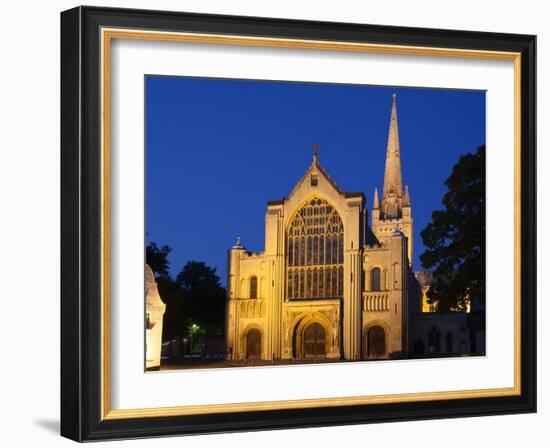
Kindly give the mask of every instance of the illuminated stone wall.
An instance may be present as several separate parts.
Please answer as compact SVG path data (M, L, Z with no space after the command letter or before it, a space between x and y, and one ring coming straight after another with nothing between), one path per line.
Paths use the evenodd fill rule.
M301 359L313 356L336 359L361 359L374 357L368 351L368 331L375 326L383 330L383 351L377 351L375 357L399 356L405 348L407 304L408 240L402 232L394 232L382 241L366 243L366 235L370 231L363 193L346 193L338 187L314 156L313 162L287 198L268 203L266 215L265 251L252 254L239 242L229 251L227 333L228 359L243 360L258 355L246 345L253 342L247 335L252 331L256 339L259 331L261 342L260 356L262 360L281 359ZM308 262L309 251L297 267L293 236L300 236L295 219L310 219L312 225L330 225L329 234L317 233L324 235L338 235L338 219L333 217L325 222L321 214L308 209L312 207L327 207L337 215L343 226L343 234L337 242L341 258L327 264L320 263L317 252L312 255L314 261ZM331 289L331 283L320 283L319 277L313 277L313 271L322 272L326 279L326 270L341 268L342 272L337 274L338 287ZM373 266L381 269L381 284L378 291L373 291L369 276ZM306 272L299 280L300 290L298 294L289 285L289 274L295 271ZM256 282L256 298L251 297L251 282ZM309 326L316 324L315 335ZM308 250L307 242L303 247Z
M162 301L160 297L154 275L150 267L147 264L145 267L146 305L145 325L146 329L146 370L154 370L160 368L162 340L163 317L166 306Z

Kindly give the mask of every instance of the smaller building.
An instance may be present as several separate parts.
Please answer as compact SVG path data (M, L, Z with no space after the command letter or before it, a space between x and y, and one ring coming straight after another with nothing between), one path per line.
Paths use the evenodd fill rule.
M429 303L427 294L433 281L433 274L430 270L414 271L414 277L412 283L409 347L409 356L415 358L445 356L462 356L472 354L484 354L484 344L481 352L475 351L475 335L472 326L473 315L468 307L462 311L457 309L446 312L437 312L437 305Z
M145 290L146 298L145 303L146 307L145 314L145 319L146 337L145 341L146 365L146 370L156 370L160 369L162 340L163 317L165 312L166 306L163 302L158 292L157 284L153 272L147 264L145 267Z
M453 312L420 312L413 315L410 321L412 337L410 339L409 353L410 357L426 357L466 355L471 353L471 348L468 313L455 311Z

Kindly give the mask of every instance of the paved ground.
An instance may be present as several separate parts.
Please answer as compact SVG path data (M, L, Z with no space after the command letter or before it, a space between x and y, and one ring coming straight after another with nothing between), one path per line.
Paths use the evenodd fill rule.
M295 361L289 360L266 361L258 360L250 360L246 362L242 362L221 360L205 360L185 358L174 358L170 359L161 359L161 370L201 369L237 367L265 366L276 365L285 365L308 364L321 363L338 362L342 362L342 360L317 359Z
M303 360L283 360L269 361L261 360L237 361L215 360L202 360L198 358L180 357L167 359L163 358L161 361L161 366L160 370L204 369L238 367L267 366L276 365L288 365L311 364L345 362L382 362L386 361L385 359L377 360L357 360L327 359L323 358ZM432 359L453 357L476 356L484 356L484 354L473 354L453 355L441 354L437 355L433 354L432 355L423 357Z

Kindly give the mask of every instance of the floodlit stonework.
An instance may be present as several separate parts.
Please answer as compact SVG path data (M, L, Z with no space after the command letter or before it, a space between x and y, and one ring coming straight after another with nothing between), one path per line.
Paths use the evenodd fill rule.
M154 275L150 267L146 264L145 269L146 305L145 325L146 327L146 370L160 369L162 338L163 318L166 306L162 301L160 297Z
M381 200L375 190L370 226L364 193L343 192L320 163L316 147L311 165L288 196L281 200L268 202L265 220L265 251L250 253L239 240L228 252L228 301L226 321L226 339L229 360L258 359L269 360L330 358L351 360L407 357L410 345L408 335L410 283L415 280L411 270L413 222L409 192L402 184L396 101L394 94L389 130L384 181Z

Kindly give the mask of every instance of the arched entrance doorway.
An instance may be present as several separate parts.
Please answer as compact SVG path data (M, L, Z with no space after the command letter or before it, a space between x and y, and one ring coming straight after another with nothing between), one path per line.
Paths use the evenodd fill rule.
M317 322L310 323L304 331L303 338L303 353L305 358L321 358L326 357L326 332L322 325Z
M255 329L250 329L246 336L246 359L261 359L261 334L259 330Z
M378 359L386 357L386 340L385 332L383 328L379 326L373 326L368 330L367 335L367 357L373 359Z

